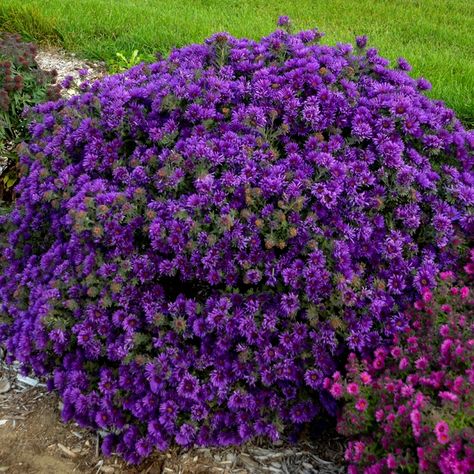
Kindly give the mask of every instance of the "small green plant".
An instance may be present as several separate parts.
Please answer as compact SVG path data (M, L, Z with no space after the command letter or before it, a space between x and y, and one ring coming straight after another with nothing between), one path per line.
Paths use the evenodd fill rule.
M25 108L30 107L49 99L56 99L59 95L59 89L53 85L55 81L55 72L47 72L40 69L35 59L37 52L35 44L23 42L19 35L3 34L0 38L0 156L7 158L7 164L0 173L0 196L4 195L17 183L18 175L16 169L16 157L15 148L28 136L27 119L24 114Z
M154 56L148 53L141 54L136 48L128 57L126 53L120 52L115 53L115 58L108 62L108 67L109 71L113 73L119 73L127 70L141 63L146 62L151 62L154 60Z

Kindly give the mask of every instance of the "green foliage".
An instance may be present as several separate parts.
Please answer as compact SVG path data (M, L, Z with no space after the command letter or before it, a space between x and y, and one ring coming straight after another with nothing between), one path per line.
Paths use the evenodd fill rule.
M151 62L156 58L152 55L147 53L141 55L136 48L128 57L126 52L119 52L115 53L115 57L108 62L108 70L112 73L119 73L127 70L143 62Z

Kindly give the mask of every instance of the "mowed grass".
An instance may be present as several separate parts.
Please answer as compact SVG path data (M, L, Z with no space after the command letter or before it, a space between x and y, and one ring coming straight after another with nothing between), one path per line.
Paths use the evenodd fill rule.
M271 32L279 15L289 15L296 29L317 27L326 33L325 42L330 43L353 41L355 34L367 34L371 45L377 47L383 55L393 60L400 56L406 57L414 67L413 75L426 77L434 84L431 96L445 101L468 125L474 125L474 0L282 0L275 2L266 0L0 0L0 29L19 32L30 39L45 43L53 43L91 59L111 60L119 50L129 54L136 48L143 54L158 51L165 54L174 47L201 41L216 31L227 31L238 37L246 36L256 39Z

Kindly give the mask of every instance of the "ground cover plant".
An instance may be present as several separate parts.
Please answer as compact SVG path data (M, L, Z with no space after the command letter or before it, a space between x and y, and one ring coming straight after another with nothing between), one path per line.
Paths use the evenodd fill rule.
M82 86L82 95L37 106L28 149L21 158L25 173L17 189L20 194L13 211L0 222L9 228L9 243L3 251L3 270L0 279L1 340L12 359L49 378L49 386L62 394L64 419L110 432L101 447L106 454L115 451L135 463L155 449L166 449L171 443L226 446L262 436L275 440L286 430L296 430L323 410L335 414L335 402L322 385L350 349L366 355L407 326L409 319L405 311L423 289L434 286L437 273L454 267L474 226L473 132L466 131L449 108L424 96L430 85L425 79L411 79L408 62L400 57L393 68L360 36L355 45L322 46L318 29L288 34L289 20L284 16L277 31L257 42L220 33L199 44L173 51L169 58Z
M345 400L343 412L338 423L338 431L351 438L346 453L350 473L416 472L468 473L474 471L474 302L471 288L474 271L474 249L471 255L462 279L451 272L441 272L436 290L424 289L421 299L415 302L410 327L395 338L391 347L380 347L370 359L360 360L354 353L350 355L345 378L338 372L325 381L325 386L335 398Z
M132 2L128 0L76 0L73 7L61 0L3 0L0 4L0 28L22 33L28 38L47 43L54 43L92 59L115 61L115 52L123 52L128 59L135 48L142 54L160 52L166 55L174 47L202 41L216 31L228 31L238 37L251 37L257 39L273 30L274 19L283 14L290 15L299 28L318 26L329 33L327 40L333 44L337 41L351 41L356 34L368 34L384 56L394 60L400 55L406 57L414 67L414 74L429 77L433 85L432 97L445 100L470 127L474 124L474 3L470 0L377 0L282 0L278 2L263 0L209 0L205 2L193 0L141 0Z
M37 48L34 44L22 42L20 35L0 33L0 156L7 156L11 159L9 164L0 176L0 197L16 183L18 178L16 167L17 162L14 148L26 138L28 127L28 120L23 113L25 109L39 103L59 97L58 90L52 85L55 81L55 72L46 72L41 70L35 60Z

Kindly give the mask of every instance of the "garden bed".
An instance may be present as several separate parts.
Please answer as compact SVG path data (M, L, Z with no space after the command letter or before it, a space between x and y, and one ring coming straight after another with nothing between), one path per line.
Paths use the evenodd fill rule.
M277 31L257 43L218 33L201 45L190 45L148 66L122 56L126 72L92 82L106 73L102 64L80 62L75 56L48 49L37 57L34 45L26 45L30 59L13 52L14 63L4 62L4 109L10 105L8 93L24 90L20 70L29 65L41 84L58 70L62 91L51 82L54 102L41 98L16 112L21 128L10 126L21 164L12 169L21 176L11 214L0 219L8 230L9 244L0 256L0 472L36 472L342 473L344 444L334 429L350 439L344 455L351 474L401 469L434 472L472 472L474 461L472 446L472 313L469 287L474 273L474 251L468 252L474 225L473 135L458 120L453 111L426 97L430 82L409 76L410 64L400 57L394 67L359 35L354 45L319 46L322 33L316 29L293 34L289 17L279 18ZM418 332L429 340L416 360ZM402 395L388 404L385 391ZM386 372L399 377L385 387ZM375 421L388 426L373 430Z
M60 417L60 400L56 394L49 393L42 384L34 386L37 380L19 377L16 371L3 365L0 369L0 383L5 391L7 381L10 388L4 393L0 393L0 473L16 474L43 473L68 474L72 472L87 473L114 473L133 474L137 473L226 474L269 473L279 474L334 474L344 472L343 461L344 442L342 438L334 432L325 433L323 438L302 441L294 445L283 445L271 448L257 444L250 444L240 448L214 449L197 449L185 450L174 448L162 454L156 454L137 467L127 466L122 459L115 457L105 459L99 453L98 447L99 437L73 423L64 424Z

